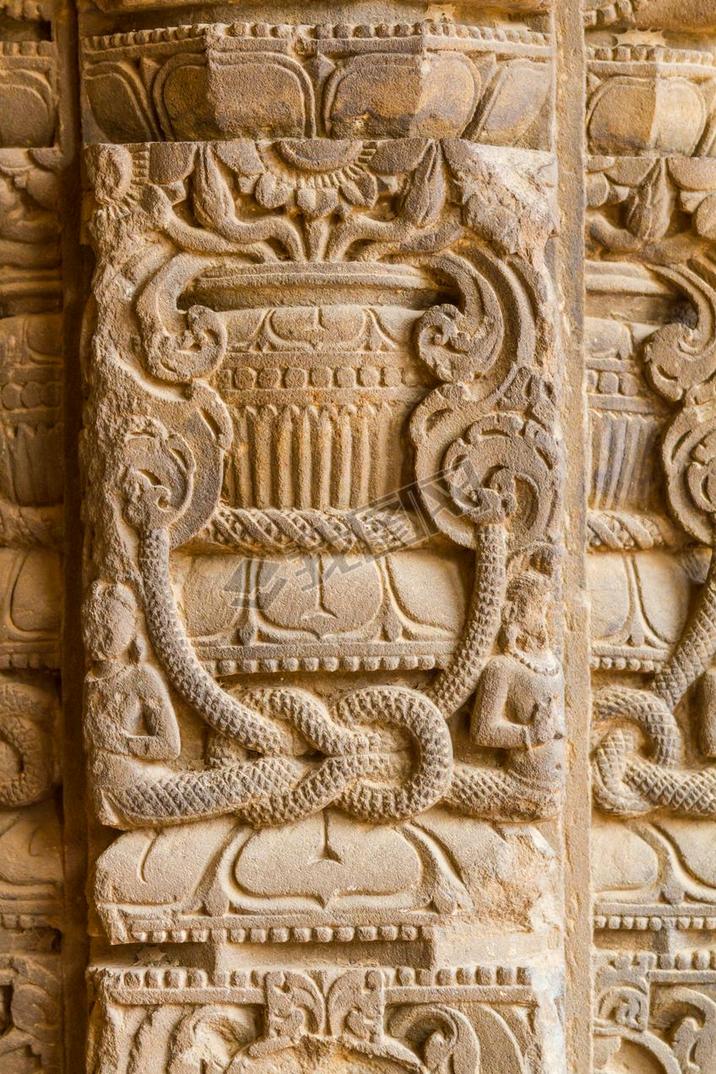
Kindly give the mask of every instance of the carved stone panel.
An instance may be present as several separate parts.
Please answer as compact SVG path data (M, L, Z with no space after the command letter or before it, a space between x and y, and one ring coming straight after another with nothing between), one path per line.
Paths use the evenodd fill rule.
M58 127L57 59L52 10L30 6L0 14L0 1070L5 1074L53 1073L62 1069L61 1008L61 937L63 926L63 857L60 792L62 755L59 670L60 661L62 505L64 484L62 414L62 296L59 191L63 154Z
M593 842L596 941L599 951L595 973L595 1061L598 1070L707 1070L713 1059L712 944L716 923L715 826L712 662L715 655L712 474L713 464L713 229L709 221L714 201L714 17L691 6L654 3L618 11L593 5L588 19L587 136L590 155L587 184L587 347L592 435L592 482L589 520L594 669ZM698 38L685 36L691 22L703 30ZM662 28L665 36L637 32Z
M310 0L57 0L0 0L0 1074L386 1074L716 1074L716 566L716 7L705 0Z
M357 1056L372 1069L477 1070L480 1063L550 1071L564 1068L560 834L565 732L560 584L563 508L559 331L554 321L555 162L551 150L552 36L543 22L498 28L441 18L411 23L235 23L92 35L82 42L88 177L87 231L96 257L83 453L86 479L85 730L93 808L98 828L92 886L93 928L115 945L174 945L187 969L118 975L97 965L92 1068L105 1074L146 1067L187 1071L203 1058L215 1070L352 1070ZM156 1026L151 987L174 989Z

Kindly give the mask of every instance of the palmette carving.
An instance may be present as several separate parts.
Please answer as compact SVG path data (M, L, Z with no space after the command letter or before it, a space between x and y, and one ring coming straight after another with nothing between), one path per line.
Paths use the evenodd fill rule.
M179 1074L204 1061L218 1071L321 1070L349 1070L357 1063L379 1071L451 1072L465 1074L480 1069L480 1063L499 1062L507 1072L523 1070L527 1042L526 1027L540 1000L540 989L531 984L529 967L462 967L456 984L441 983L426 972L420 982L407 966L396 971L354 969L330 975L313 971L272 970L232 974L224 980L213 980L201 971L160 969L148 975L108 973L97 980L96 1028L91 1069L98 1074L124 1071L140 1063L162 1063L160 1070ZM546 1041L537 1038L530 1047L532 1064L546 1059ZM160 1017L152 1016L152 998L162 989L167 1003ZM548 1031L551 1012L545 1012L544 1029Z
M596 968L595 1049L596 1070L612 1070L627 1055L635 1062L657 1064L657 1069L680 1071L692 1069L707 1071L712 1060L714 1028L713 969L707 952L705 958L699 954L679 959L677 969L672 958L643 954L635 956L604 953L598 957Z

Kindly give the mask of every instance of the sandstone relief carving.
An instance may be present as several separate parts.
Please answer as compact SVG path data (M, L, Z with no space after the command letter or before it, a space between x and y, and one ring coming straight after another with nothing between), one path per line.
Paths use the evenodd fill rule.
M62 607L62 501L64 496L62 413L62 294L59 189L63 155L58 126L58 69L53 27L54 11L48 6L3 7L0 17L0 362L0 852L0 1070L9 1074L60 1071L62 1060L61 938L63 927L63 846L61 823L62 722L60 708L60 623Z
M140 829L105 851L97 864L97 907L112 938L201 936L206 921L236 937L261 933L263 921L297 921L351 943L357 938L392 940L416 934L414 922L473 915L469 859L455 847L458 816L510 821L552 819L560 808L564 726L558 619L553 599L559 560L560 460L550 362L555 345L549 324L532 313L550 286L542 259L553 224L540 201L542 161L505 181L503 156L463 142L422 138L368 143L337 141L95 147L89 154L97 207L90 227L100 256L94 286L99 315L93 346L90 485L97 489L90 540L99 575L90 581L84 613L89 659L86 723L98 817L114 827ZM201 857L180 886L146 883L169 845L182 846L201 839ZM501 234L480 203L489 183L497 186L495 213L514 231ZM272 879L269 863L277 852L297 863L296 874ZM133 290L116 288L128 256L136 266ZM443 606L420 602L419 586L437 587ZM534 247L515 231L518 214L530 219ZM535 847L527 858L534 871L547 851ZM205 823L172 835L172 825ZM298 864L315 845L318 861Z
M116 0L6 0L0 17L0 1074L283 1074L353 1071L428 1074L713 1074L716 1045L716 569L712 566L716 515L716 11L699 0L429 2Z
M654 4L592 7L588 14L587 136L590 150L586 228L589 383L592 436L592 485L589 524L593 622L594 818L593 845L596 945L594 1028L596 1069L707 1070L712 1059L710 931L716 926L710 861L713 857L711 665L713 658L712 508L709 497L711 398L712 237L708 226L713 113L711 74L713 18L688 6ZM632 31L663 28L662 41ZM678 34L700 28L698 41ZM628 114L641 120L621 123Z
M98 975L90 1068L108 1072L161 1063L179 1071L204 1058L217 1069L349 1069L358 1056L373 1069L472 1070L501 1059L512 1069L564 1062L558 1002L563 972L558 847L565 737L560 580L563 468L551 249L557 232L549 112L551 40L538 28L497 31L444 20L388 25L198 25L190 31L93 36L84 42L83 89L87 99L88 232L96 257L83 450L87 511L85 735L96 821L120 833L97 855L92 891L97 927L113 944L198 944L204 969L176 976L177 1001L165 1026L148 1040L142 997L124 999L122 979ZM495 944L495 966L477 967L483 943Z
M538 1002L538 992L525 969L482 967L460 972L452 983L436 982L430 973L405 967L392 972L347 969L327 981L325 973L286 971L247 974L238 972L213 980L205 972L153 970L146 973L105 973L97 980L97 1025L103 1026L93 1053L98 1065L94 1069L129 1069L128 1064L155 1063L168 1052L170 1071L190 1070L198 1062L210 1062L218 1070L350 1070L358 1062L376 1070L475 1070L484 1062L498 1062L511 1072L523 1069L529 1039L525 1031ZM145 1031L160 994L165 1013L163 1024ZM120 1065L105 1066L102 1057L112 1050Z

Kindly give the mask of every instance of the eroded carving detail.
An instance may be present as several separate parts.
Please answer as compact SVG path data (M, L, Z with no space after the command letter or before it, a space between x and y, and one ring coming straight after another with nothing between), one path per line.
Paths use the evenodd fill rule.
M536 269L550 223L530 197L530 178L505 186L496 161L455 142L246 144L98 149L92 155L99 206L93 227L102 259L95 289L105 316L95 344L99 428L111 449L99 453L89 472L117 489L117 500L98 506L107 567L137 590L85 614L92 632L134 599L140 606L154 655L173 691L217 733L266 758L240 761L132 786L124 796L115 779L105 795L115 803L107 815L115 823L159 823L232 812L256 823L286 823L336 802L357 816L378 820L409 818L443 798L468 812L502 815L548 815L559 797L559 763L516 766L509 778L457 769L450 789L452 748L445 720L469 699L495 639L508 556L514 581L505 624L510 662L526 664L535 682L535 707L545 713L537 738L545 744L561 735L559 676L550 651L550 623L526 624L527 592L551 588L558 509L559 471L549 379L536 362L536 327L527 311L525 283L487 250L422 254L422 249L456 243L461 230L513 253L538 301ZM474 592L458 647L426 693L387 684L347 693L328 706L301 690L226 691L204 669L182 623L172 586L171 550L199 534L217 508L223 454L244 448L227 409L235 397L203 379L215 372L223 385L223 364L234 347L234 321L246 323L245 311L220 316L243 282L253 280L258 289L319 287L327 259L336 262L344 286L373 288L393 282L427 290L455 286L461 306L442 304L412 318L417 355L444 389L426 382L411 420L419 480L430 476L444 504L425 503L439 532L476 551ZM366 505L359 499L340 502L357 442L351 426L374 391L337 372L340 387L311 390L312 408L325 428L328 470L308 431L303 452L314 451L315 483L304 492L305 523ZM355 723L400 726L416 744L419 762L401 786L358 790L355 784L392 767L376 736L348 730ZM305 405L297 381L275 381L243 392L255 409L268 409L265 449L271 453L277 420L288 432ZM134 283L134 302L113 285L130 237L135 264L137 228L146 235L148 275ZM287 722L327 759L318 769L305 769L294 761L276 720ZM275 463L268 456L252 460L267 488L253 512L269 509L279 518L283 488L264 471ZM365 206L351 193L338 219L333 219L348 181L345 161L359 160L350 189L362 175L376 190ZM518 232L503 228L520 206L533 216L536 245L526 258ZM191 396L156 394L142 377L142 369L169 385L193 381ZM133 425L114 432L117 394L133 399ZM280 197L264 183L274 158L287 170ZM223 539L232 541L234 530L225 486L220 507ZM183 309L178 297L190 291L212 302ZM378 259L388 252L409 258L405 270ZM170 748L157 728L156 758L171 759ZM290 174L306 176L297 201L291 200ZM379 194L378 177L391 174L398 188ZM400 494L399 470L378 494ZM249 519L239 484L236 523ZM376 196L386 200L387 220L372 214ZM349 306L328 309L326 319L353 316ZM278 243L290 264L278 265L268 243ZM176 212L188 197L197 224ZM268 315L290 326L291 307ZM110 752L133 753L135 747L116 741ZM285 641L298 656L302 644L288 633ZM138 685L140 664L122 674ZM315 617L341 619L329 605ZM252 313L255 334L267 313ZM338 186L313 186L325 174ZM109 720L105 706L98 703L96 719ZM360 261L348 256L360 241ZM502 199L490 217L489 200ZM266 264L260 272L247 258Z
M562 1065L561 1031L554 1004L561 976L557 859L550 841L562 801L565 728L559 595L562 516L562 460L551 249L555 228L550 120L551 39L542 26L477 29L443 18L402 25L204 24L88 37L82 50L89 177L96 313L84 444L88 532L85 729L92 796L99 823L124 831L96 859L93 893L101 927L113 944L187 942L227 972L157 971L161 1009L147 992L156 978L99 972L91 1069L102 1074L152 1067L178 1074L200 1064L217 1071L372 1069L472 1073L490 1064L539 1071ZM503 966L439 970L441 944L478 946L488 934L507 949ZM545 975L535 987L515 955L528 935L544 955ZM250 978L240 968L255 949L263 953ZM425 971L395 966L404 949Z
M640 4L588 5L587 24L615 31L609 42L595 35L589 51L587 134L592 154L588 177L587 235L593 467L590 531L595 638L593 879L595 891L595 1066L600 1070L707 1071L713 1058L713 1004L712 933L715 927L713 859L714 782L711 699L713 637L713 507L710 496L714 302L711 229L714 90L709 13L689 5L648 1Z
M96 1030L91 1067L96 1074L125 1071L141 1063L174 1074L194 1068L197 1063L211 1064L217 1071L348 1070L357 1062L370 1065L371 1070L436 1072L444 1068L462 1074L479 1069L482 1063L499 1063L508 1072L522 1071L528 1047L532 1064L544 1057L544 1039L527 1044L530 1020L538 1000L539 988L532 985L530 968L462 967L455 973L419 971L406 967L391 971L355 969L329 975L319 971L270 971L238 972L212 979L204 972L184 969L105 973L97 980ZM162 1016L151 1013L161 992ZM545 1030L551 1013L545 1013Z

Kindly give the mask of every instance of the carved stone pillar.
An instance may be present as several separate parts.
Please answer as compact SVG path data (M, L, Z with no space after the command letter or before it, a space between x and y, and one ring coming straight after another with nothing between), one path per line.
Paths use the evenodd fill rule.
M548 19L529 11L514 24L396 11L374 21L339 3L329 19L307 22L274 4L268 21L205 21L94 33L82 41L89 235L96 255L87 412L86 734L95 818L107 829L92 878L97 931L118 948L94 963L95 1010L91 1070L104 1074L146 1070L375 1070L562 1070L564 968L560 824L565 736L560 565L563 521L559 329L554 274L553 34ZM135 965L117 965L127 944L139 951Z
M0 606L0 995L0 1070L10 1074L61 1069L61 1015L62 843L58 789L62 754L59 698L63 468L62 413L62 293L58 180L62 159L58 104L58 62L52 5L40 3L0 11Z
M716 923L713 660L716 650L713 567L714 369L714 214L716 183L714 130L716 13L694 5L653 3L604 7L593 3L588 18L587 142L590 155L587 180L587 354L592 435L592 482L588 521L593 635L595 753L593 771L596 810L593 834L596 945L595 994L596 1070L707 1070L712 1063L716 1022L716 960L712 953Z
M0 1020L0 1074L207 1074L716 1074L716 566L716 9L704 0L455 0L79 0L74 10L35 0L0 0Z

